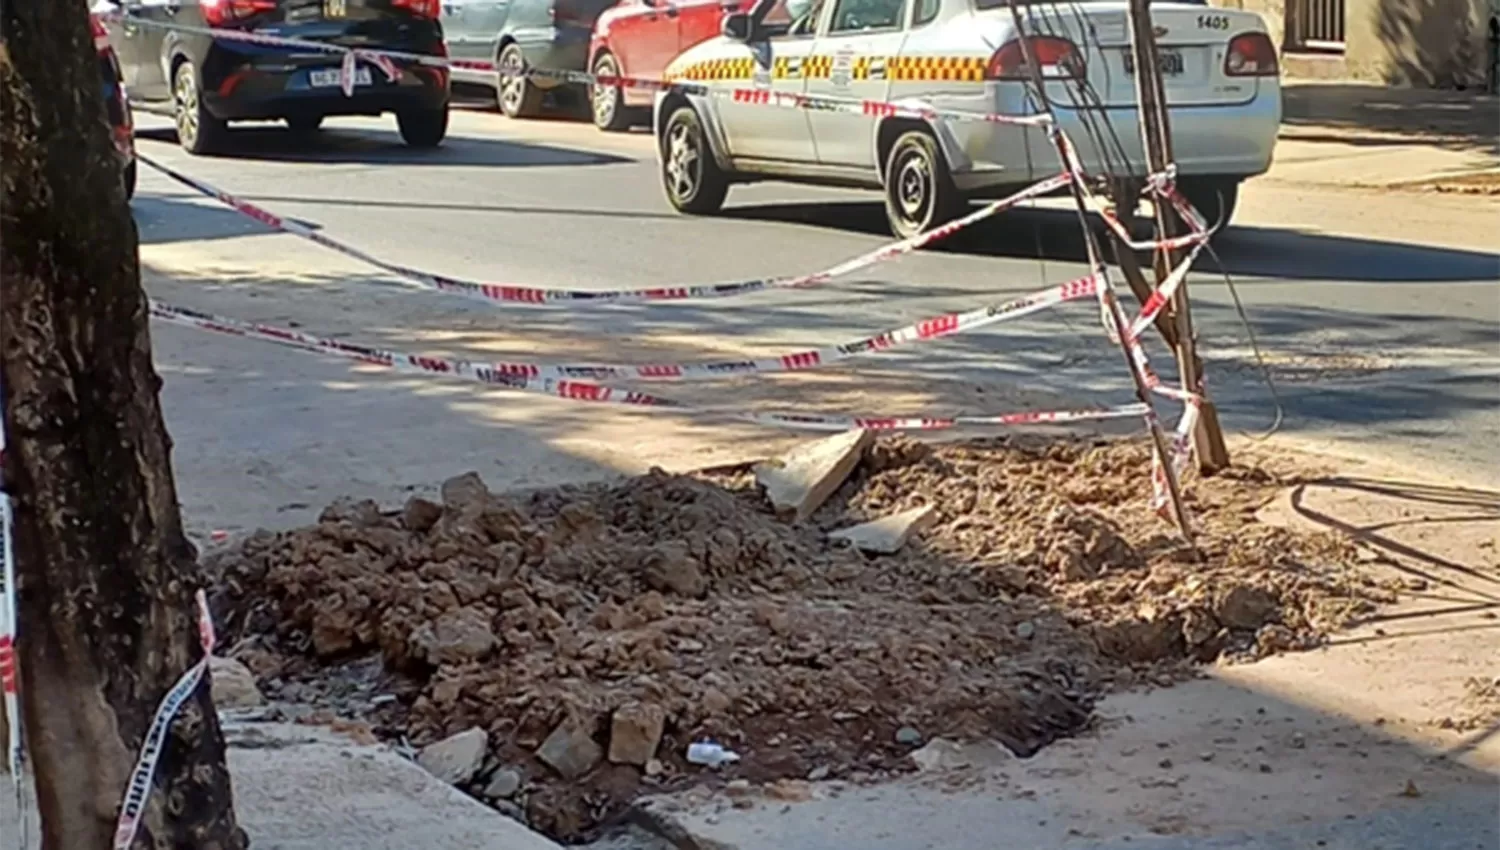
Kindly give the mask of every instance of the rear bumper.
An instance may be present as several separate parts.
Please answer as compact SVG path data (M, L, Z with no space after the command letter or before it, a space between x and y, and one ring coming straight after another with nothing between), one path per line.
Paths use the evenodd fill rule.
M1243 179L1264 173L1270 168L1281 117L1280 88L1273 82L1261 84L1258 95L1245 103L1220 106L1173 106L1169 114L1172 144L1178 173L1183 176L1208 176ZM960 188L967 191L1035 182L1060 171L1060 163L1044 129L1039 128L940 120L936 128ZM1077 150L1085 169L1092 175L1124 172L1143 176L1147 171L1138 109L1131 107L1085 111L1057 108L1058 122ZM987 111L994 108L993 98L978 99L964 107L945 101L944 106Z
M293 53L280 49L238 44L232 49L217 45L200 68L203 103L210 113L221 120L277 119L295 115L368 115L412 109L444 109L449 101L450 80L447 69L400 62L396 63L396 79L390 81L379 67L361 62L359 67L369 72L370 84L356 86L348 97L339 85L313 86L310 72L340 69L338 54Z
M584 71L588 68L592 30L580 27L563 26L519 29L510 34L520 47L528 67L543 69ZM532 81L540 88L550 88L563 84L556 81L538 78Z

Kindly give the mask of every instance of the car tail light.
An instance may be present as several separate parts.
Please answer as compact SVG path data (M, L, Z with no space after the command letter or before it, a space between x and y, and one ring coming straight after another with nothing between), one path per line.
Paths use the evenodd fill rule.
M247 19L266 12L273 11L277 8L277 0L200 0L199 4L205 19L212 26L220 26Z
M393 8L404 9L416 17L432 19L440 18L441 0L392 0L391 4Z
M1275 76L1279 74L1279 69L1277 53L1273 43L1265 33L1253 32L1239 35L1230 40L1225 58L1224 71L1226 76L1236 77L1253 76Z
M1040 66L1041 76L1045 79L1080 79L1085 76L1086 64L1082 53L1076 45L1068 39L1051 36L1030 36L1027 41ZM1026 63L1026 51L1021 39L1013 39L1000 47L991 58L986 69L985 79L998 80L1031 80L1031 74Z

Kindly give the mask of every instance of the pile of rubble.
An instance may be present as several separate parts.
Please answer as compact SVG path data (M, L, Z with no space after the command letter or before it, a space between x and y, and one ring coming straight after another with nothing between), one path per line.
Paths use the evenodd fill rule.
M233 648L273 699L309 703L368 723L382 737L411 742L427 769L560 839L583 837L639 793L704 781L746 781L781 789L809 777L872 778L909 767L912 750L931 738L986 738L1023 756L1089 725L1093 700L1108 689L1189 675L1192 662L1306 646L1379 599L1380 591L1348 580L1352 551L1341 541L1261 526L1252 517L1280 486L1273 475L1247 468L1187 488L1200 527L1196 553L1149 512L1148 451L1137 443L1034 443L1012 440L939 447L856 434L835 437L754 469L704 477L653 473L619 482L496 495L473 472L444 483L440 503L414 497L398 512L368 502L340 501L312 527L256 535L207 559L218 581L214 611ZM740 759L715 771L688 757L689 744L709 739Z

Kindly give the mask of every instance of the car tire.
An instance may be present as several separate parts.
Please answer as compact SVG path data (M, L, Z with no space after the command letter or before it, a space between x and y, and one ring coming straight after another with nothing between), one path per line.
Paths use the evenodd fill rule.
M497 99L500 110L509 118L526 118L540 116L545 93L524 76L499 77L497 81ZM502 70L519 71L527 68L524 55L519 45L513 43L505 46L500 52L497 63Z
M434 148L440 145L445 137L449 119L449 109L445 106L434 109L405 110L397 114L398 130L407 145L416 148Z
M684 104L677 107L664 123L659 142L659 154L663 187L670 203L679 212L701 215L711 214L721 209L731 182L715 160L698 114L692 106Z
M311 136L319 130L324 119L323 115L300 115L286 117L285 121L291 133L300 136Z
M625 106L623 89L619 86L604 86L594 85L589 88L589 101L591 118L596 127L607 132L620 132L628 130L637 123L639 110ZM597 76L620 76L618 60L609 52L601 52L593 63L592 73Z
M122 182L126 200L128 201L132 199L136 190L138 175L138 170L137 161L133 159L125 165L122 175Z
M1230 224L1237 204L1239 182L1231 180L1205 180L1183 179L1178 181L1177 187L1180 194L1197 210L1207 223L1210 229L1216 229L1221 233Z
M914 130L903 133L896 141L887 156L884 184L885 209L892 232L899 238L908 238L942 225L963 214L967 203L954 184L945 159L938 147L935 137L925 130Z
M201 98L197 71L190 61L181 61L174 70L172 91L174 120L177 131L179 143L184 150L194 154L209 154L221 149L227 135L227 122L213 116L204 105Z

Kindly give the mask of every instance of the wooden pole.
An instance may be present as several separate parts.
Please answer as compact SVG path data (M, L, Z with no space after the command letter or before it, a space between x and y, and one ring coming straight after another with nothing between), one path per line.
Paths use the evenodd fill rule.
M1128 7L1136 85L1145 151L1150 172L1159 175L1173 160L1169 122L1152 21L1149 14L1149 0L1130 0ZM1174 348L1183 387L1204 397L1194 438L1200 473L1209 475L1226 468L1230 462L1216 408L1204 391L1192 324L1187 282L1183 281L1173 298L1174 334L1164 336ZM1168 204L1152 202L1160 238L1169 238L1179 232L1179 222L1174 209ZM1182 252L1157 251L1154 264L1158 286L1183 258Z
M1186 542L1195 548L1194 536L1182 501L1180 486L1167 441L1154 410L1152 395L1145 377L1130 350L1126 322L1111 289L1105 288L1104 301L1110 320L1117 327L1120 346L1135 387L1137 398L1151 411L1147 419L1148 430L1165 472L1174 517ZM1056 121L1056 115L1046 91L1042 73L1015 0L1010 0L1009 4L1019 41L1040 105ZM1069 185L1075 209L1084 238L1090 269L1095 273L1104 271L1101 252L1089 223L1083 188L1074 179ZM1066 164L1069 160L1061 135L1051 134L1051 140L1061 163Z

